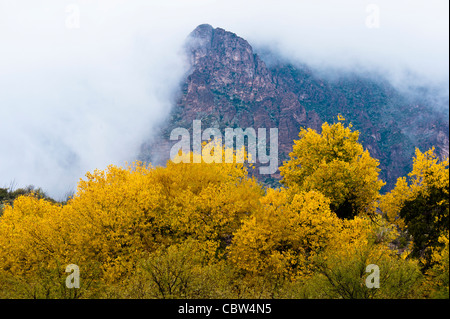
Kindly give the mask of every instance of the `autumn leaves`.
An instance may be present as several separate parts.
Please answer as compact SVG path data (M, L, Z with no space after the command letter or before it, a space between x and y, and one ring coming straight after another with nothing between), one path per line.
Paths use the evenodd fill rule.
M231 163L167 163L167 167L151 167L138 162L124 168L115 166L89 173L79 182L76 194L64 205L31 196L21 196L5 208L0 220L0 298L257 298L261 297L298 298L403 298L431 296L436 292L448 291L448 202L433 193L435 189L448 194L448 161L439 161L432 151L416 154L411 182L401 178L393 191L381 197L379 191L383 184L378 178L378 162L358 143L358 133L345 126L341 118L337 124L323 124L321 133L302 129L288 161L280 168L284 187L264 189L255 179L248 177L245 164L235 161ZM428 200L427 205L435 205L433 219L438 236L433 242L420 242L420 234L408 233L407 228L420 229L420 214L429 214L419 200L414 215L405 206L421 196ZM80 268L80 288L70 290L65 287L65 266L76 263ZM365 285L366 265L376 264L380 270L380 289L368 289ZM428 268L423 272L421 254L410 254L418 247L428 252ZM398 241L400 236L407 238L405 246L400 248ZM447 268L447 277L438 277Z

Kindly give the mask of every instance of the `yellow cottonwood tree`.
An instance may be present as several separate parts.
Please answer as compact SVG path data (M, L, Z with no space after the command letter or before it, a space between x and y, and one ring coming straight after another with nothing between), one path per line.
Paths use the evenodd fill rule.
M390 221L395 223L408 233L413 236L413 248L412 252L415 257L426 257L423 263L425 267L429 267L432 263L430 259L430 248L440 246L439 236L448 236L449 228L449 162L448 158L440 160L436 154L434 148L423 153L417 148L413 163L413 170L408 174L409 180L404 177L398 179L396 186L393 190L382 197L379 206L383 213L388 217Z
M39 298L46 297L54 298L69 297L74 295L63 289L65 276L64 269L70 263L72 256L71 252L72 248L71 234L76 228L71 228L70 217L64 216L61 206L33 196L20 196L14 202L14 207L7 205L0 220L0 296L7 297ZM10 292L15 292L16 296L11 296Z
M389 220L404 228L404 221L400 216L400 212L406 201L414 200L420 193L425 193L432 187L442 189L448 196L448 185L449 181L448 168L448 158L441 160L437 157L434 147L423 153L417 148L413 160L413 170L408 174L409 182L406 177L400 177L397 181L395 188L381 197L380 203L379 207ZM440 205L448 204L445 199Z
M249 178L244 163L233 162L209 163L202 158L196 163L180 163L168 162L166 167L155 167L138 162L122 167L112 165L89 173L79 182L76 194L63 205L41 198L38 193L21 196L6 204L0 217L0 298L192 298L304 296L315 298L416 298L424 288L427 296L448 297L448 160L439 161L432 150L425 153L417 152L409 179L399 179L395 190L383 196L379 206L384 214L363 215L373 209L382 182L378 180L378 164L358 142L358 134L340 123L330 125L324 124L321 135L309 129L302 131L289 161L282 168L286 188L264 190L253 178ZM429 253L428 268L420 274L419 258L407 253L402 254L391 244L400 228L412 234L416 248L424 244ZM364 283L367 263L380 266L381 289L369 290ZM80 269L80 289L65 288L66 267L75 263ZM202 154L213 153L216 160L220 154L218 148L208 149ZM422 275L428 278L420 288Z
M297 194L293 194L284 189L276 190L268 189L266 196L261 199L262 206L244 222L243 226L236 232L230 250L230 260L239 268L256 275L267 273L284 276L291 278L302 275L307 275L310 270L310 259L331 241L342 226L342 221L329 208L329 200L319 192L315 191L304 192Z
M98 170L86 174L86 179L80 181L75 195L63 207L32 197L22 196L15 200L13 206L7 206L0 220L0 280L18 279L31 286L34 281L42 281L40 267L49 268L59 276L58 284L42 292L37 292L40 297L50 297L58 295L52 291L65 291L63 280L66 276L63 269L69 264L77 264L80 268L82 286L90 285L89 296L97 296L103 288L107 293L113 293L114 287L133 273L139 260L165 246L180 243L189 238L214 244L221 251L230 242L233 232L239 228L242 218L250 214L259 204L259 198L263 193L262 189L254 179L248 178L243 164L235 163L221 164L201 162L197 164L173 163L169 162L165 168L146 166L138 162L123 168L111 165L105 170ZM32 292L28 297L34 297Z
M345 220L342 229L331 243L319 254L313 259L314 265L314 272L307 282L309 296L313 298L338 298L351 299L390 298L412 298L420 296L420 288L422 281L422 275L417 260L406 259L406 255L399 255L396 250L390 248L389 244L396 235L396 230L379 216L374 219L356 217L352 220ZM377 267L379 287L374 288L366 287L368 277L371 267Z
M344 119L339 117L340 122L330 125L325 122L322 126L322 132L318 133L310 128L306 129L302 128L299 134L299 140L294 140L293 151L289 154L290 158L279 168L283 178L281 182L288 187L299 192L313 190L319 191L331 200L331 208L340 218L351 218L359 213L368 212L373 212L374 202L379 198L379 191L384 184L378 177L379 167L379 162L370 156L368 150L364 150L362 145L358 142L359 132L351 130L351 124L346 127L341 123Z
M449 239L448 235L441 235L438 240L442 247L432 247L431 258L431 262L433 266L426 272L427 280L425 286L430 297L434 298L449 299Z
M262 194L262 190L255 180L248 178L242 164L173 163L168 161L167 167L146 167L139 163L130 166L126 169L110 166L107 171L96 171L92 174L87 174L87 180L79 183L78 192L66 206L78 217L79 225L76 242L83 247L86 256L99 261L102 265L102 270L109 282L116 282L133 271L137 260L143 258L147 254L163 246L181 242L189 238L205 241L210 240L215 241L224 248L230 240L232 234L240 225L241 219L252 212L258 204L258 199Z

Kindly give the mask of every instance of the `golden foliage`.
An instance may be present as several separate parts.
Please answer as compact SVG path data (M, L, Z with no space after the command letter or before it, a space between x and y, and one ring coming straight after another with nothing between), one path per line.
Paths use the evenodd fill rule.
M191 238L203 241L212 241L223 246L230 240L232 234L240 225L242 218L254 210L263 191L254 179L249 179L242 164L183 164L168 163L167 168L146 166L135 163L125 168L110 165L106 171L98 170L86 174L86 179L79 182L77 193L63 207L32 197L19 197L12 206L7 206L0 220L0 271L4 276L25 278L37 276L39 266L63 271L65 266L72 263L79 265L81 272L92 276L84 279L84 283L100 283L104 285L113 285L131 274L135 268L138 260L161 247ZM66 275L60 271L62 279Z
M443 199L438 205L443 206L448 205L448 196L449 174L448 170L449 162L448 158L440 160L436 154L434 148L432 148L423 153L417 148L413 160L413 170L408 174L409 180L409 184L406 177L399 178L394 189L383 196L382 197L379 206L382 211L391 222L395 223L402 228L406 227L404 221L399 214L405 202L413 200L420 194L428 195L430 188L435 188L440 189L445 193L447 200Z
M350 218L360 213L373 212L373 202L378 199L380 189L384 184L378 177L378 161L370 156L368 150L364 150L358 140L360 132L351 130L351 123L347 128L339 122L331 125L324 123L320 134L310 128L306 129L302 128L299 134L299 140L294 141L293 151L289 154L290 159L279 168L283 178L281 182L289 188L301 191L317 190L329 198L332 209L341 217Z
M138 162L122 167L112 166L86 174L86 178L79 181L77 193L65 204L51 202L37 195L20 196L11 204L6 204L0 217L0 298L302 298L408 298L420 296L448 297L448 231L440 234L439 245L431 249L431 265L423 281L418 265L419 260L399 251L394 244L398 237L398 226L405 226L398 214L407 202L436 188L448 191L448 160L439 162L433 150L423 153L417 151L409 181L405 178L398 179L396 188L382 197L379 207L384 214L375 214L374 210L383 182L378 179L378 164L358 142L358 132L342 125L343 117L338 117L340 122L332 125L324 124L321 134L303 128L289 160L281 169L285 188L264 190L253 178L249 178L240 153L233 153L234 162L208 163L200 159L198 163L168 162L166 167L155 167ZM381 270L381 289L370 290L364 284L367 264L378 264ZM73 263L80 267L81 285L80 289L68 289L65 285L67 274L64 267ZM436 207L448 207L448 199L440 199Z
M329 200L319 192L313 191L297 194L293 194L286 190L275 190L269 189L266 196L261 199L262 207L249 217L235 235L230 250L230 259L237 267L253 273L271 272L277 274L292 276L306 275L309 271L310 258L330 242L342 226L342 222L329 208Z

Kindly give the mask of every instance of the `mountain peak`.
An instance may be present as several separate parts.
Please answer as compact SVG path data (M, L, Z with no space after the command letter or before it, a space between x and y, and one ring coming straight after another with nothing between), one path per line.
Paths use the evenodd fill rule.
M191 32L191 33L189 37L192 38L210 38L214 30L214 28L209 24L202 24L198 26Z
M211 25L206 23L205 24L201 24L196 27L193 31L194 32L200 32L205 31L212 30L215 28Z
M196 27L188 36L188 46L192 46L196 47L198 43L204 44L208 44L208 46L225 47L231 44L238 43L240 47L244 47L247 49L252 50L250 44L244 39L240 37L234 33L219 27L215 28L209 24L201 24Z
M287 161L294 140L298 138L301 126L311 128L320 132L322 122L334 122L336 114L341 114L360 131L361 141L374 157L380 160L381 178L387 182L386 189L392 189L398 177L403 176L411 169L410 160L414 154L415 146L425 149L432 145L436 145L439 152L448 153L448 123L430 110L426 104L417 104L411 109L411 102L390 86L383 83L356 75L348 76L343 73L336 79L332 80L316 74L306 66L296 68L287 62L281 62L268 66L247 41L234 33L202 23L192 31L186 42L186 52L191 65L186 79L181 86L180 95L172 112L170 123L165 124L160 135L153 146L149 145L143 151L144 161L149 159L154 163L164 163L174 142L167 140L171 130L177 127L194 128L190 125L195 120L202 120L203 127L234 128L279 128L279 162ZM279 179L279 175L275 174L272 178ZM427 121L422 120L427 113Z
M265 98L274 96L275 87L270 77L270 73L263 62L254 52L250 44L244 39L233 33L220 28L214 28L208 24L201 24L193 30L187 40L186 47L192 68L190 85L189 89L193 92L198 85L200 88L207 87L245 102L249 102L255 100L261 101Z

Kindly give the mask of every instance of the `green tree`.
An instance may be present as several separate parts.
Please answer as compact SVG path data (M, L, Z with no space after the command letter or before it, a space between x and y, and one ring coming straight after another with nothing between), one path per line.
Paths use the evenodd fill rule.
M449 163L448 158L441 161L436 154L434 148L423 153L417 148L413 163L413 170L408 174L408 178L404 177L398 179L396 186L392 191L382 196L379 207L385 216L392 222L398 225L401 230L406 234L412 236L413 242L411 254L416 258L421 258L422 265L424 271L432 266L431 252L433 247L439 247L443 244L438 240L442 236L448 236L449 228Z
M399 212L399 217L403 219L408 231L413 237L414 244L412 254L415 257L422 257L425 270L432 265L431 252L431 248L441 246L438 238L449 233L449 180L448 159L441 162L435 153L434 148L424 153L417 149L412 171L409 175L411 179L410 193L414 194L404 202L402 207Z

